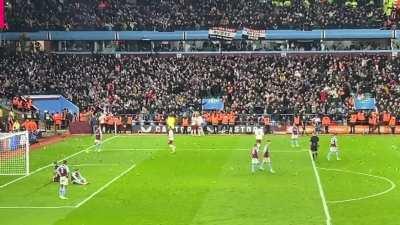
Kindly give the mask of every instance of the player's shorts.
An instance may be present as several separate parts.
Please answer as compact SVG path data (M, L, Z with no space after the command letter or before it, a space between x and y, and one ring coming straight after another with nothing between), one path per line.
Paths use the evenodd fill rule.
M330 147L330 151L333 152L334 152L338 151L337 147Z
M271 161L270 157L264 157L263 159L263 163L264 162L270 163Z
M173 140L168 140L168 145L172 145L173 144Z
M317 152L318 150L318 146L311 146L310 149L312 152Z
M53 176L53 182L59 182L60 178L58 175L54 175L56 176Z
M62 177L60 177L59 182L60 180L60 185L65 185L63 186L68 185L68 178L64 176Z
M292 135L292 139L298 139L300 137L297 135Z
M259 159L255 158L252 158L252 164L258 164L259 163Z
M95 144L100 144L101 142L101 140L95 139Z
M260 144L262 141L261 139L256 139L256 143Z

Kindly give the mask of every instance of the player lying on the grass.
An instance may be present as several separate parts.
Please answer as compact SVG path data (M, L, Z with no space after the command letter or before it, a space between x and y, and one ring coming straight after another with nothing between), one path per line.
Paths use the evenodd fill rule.
M313 134L310 139L310 150L312 154L313 160L316 161L318 156L319 139L319 137L318 137L316 132L314 130Z
M100 151L102 146L101 147L102 143L102 134L100 126L98 126L95 130L95 143L96 151Z
M262 127L256 127L254 133L255 131L256 144L258 151L261 145L262 140L264 136L264 132Z
M71 178L71 182L74 184L80 185L84 185L88 184L87 180L83 177L79 171L79 169L75 169L73 173L72 171Z
M292 128L292 132L291 143L292 147L299 147L298 139L299 137L299 130L297 126L295 124Z
M336 155L337 160L340 160L339 154L338 143L336 135L337 134L333 134L333 135L330 141L330 147L327 157L328 160L330 160L332 155Z
M261 170L260 164L259 162L258 149L257 144L254 144L254 145L251 152L251 172L253 173L257 170L255 169L259 169Z
M169 129L168 134L168 144L171 150L171 153L175 153L176 149L176 147L174 143L174 134L172 129Z
M271 143L271 140L267 140L267 142L264 148L263 159L261 166L261 169L264 169L264 164L267 164L269 168L269 170L271 173L275 173L275 172L272 167L272 163L270 153L270 147L269 147Z
M67 199L66 195L68 182L69 170L68 165L67 167L67 162L65 159L62 164L58 166L57 171L57 173L59 177L59 181L60 185L59 190L59 197L62 199Z

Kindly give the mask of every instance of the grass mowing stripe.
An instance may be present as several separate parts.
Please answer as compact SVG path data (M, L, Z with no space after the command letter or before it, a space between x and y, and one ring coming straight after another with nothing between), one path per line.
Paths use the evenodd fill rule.
M47 168L52 166L54 164L49 164L45 166L44 166L33 171L27 175L20 177L10 181L5 184L1 185L0 188L1 189L8 186L9 185L19 181L30 176ZM69 159L90 149L96 146L94 145L92 145L88 147L87 148L75 153L68 156L60 160L59 161L59 162L65 160ZM103 141L103 143L107 142L119 136L114 136L112 137L107 139Z
M331 217L327 203L327 202L323 189L319 174L313 158L312 155L311 151L309 151L309 155L314 173L316 178L317 183L321 199L323 206L324 211L326 218L326 225L332 225L331 221Z
M88 197L76 205L75 207L78 208L94 197L99 193L102 191L114 182L129 172L136 167L136 164L135 164L131 166L126 170L124 171L116 177L111 180L96 191Z

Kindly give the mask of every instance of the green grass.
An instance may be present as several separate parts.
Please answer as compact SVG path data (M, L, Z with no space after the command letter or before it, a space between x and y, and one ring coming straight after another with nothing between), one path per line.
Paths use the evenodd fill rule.
M176 136L177 154L169 154L165 136L119 136L109 140L104 144L102 152L83 152L69 159L69 163L72 168L80 168L82 174L88 178L90 184L86 186L68 186L68 200L59 200L57 193L58 185L49 181L52 175L52 168L48 167L12 184L0 189L0 216L2 225L100 225L117 224L140 225L259 225L323 225L327 223L316 179L308 152L308 137L301 138L301 148L290 148L290 136L270 136L273 164L276 174L260 171L251 175L249 152L254 140L254 136L210 136L202 137ZM398 185L400 176L400 143L398 136L339 136L339 143L342 154L342 161L326 161L329 137L321 136L320 156L317 165L333 225L352 225L375 224L398 225L400 220L400 191L398 187L382 195L370 198L364 198L384 191L392 187L389 182L380 178L357 174L362 173L386 178ZM31 153L31 171L35 170L91 146L94 138L87 136L77 136ZM2 176L0 180L0 186L16 178ZM362 198L360 200L338 203L334 201ZM26 207L71 207L67 208L24 208ZM124 172L128 172L113 182L109 182ZM90 196L103 188L108 183L110 184L91 198Z

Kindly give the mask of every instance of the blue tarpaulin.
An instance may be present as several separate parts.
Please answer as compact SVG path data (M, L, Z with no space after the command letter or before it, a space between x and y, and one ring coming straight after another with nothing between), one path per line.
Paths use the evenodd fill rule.
M203 110L223 110L224 106L224 105L223 101L219 98L210 98L208 99L202 99L202 105Z
M375 109L375 102L376 104L375 98L371 98L365 97L367 98L356 98L355 101L355 106L356 110L371 110Z

